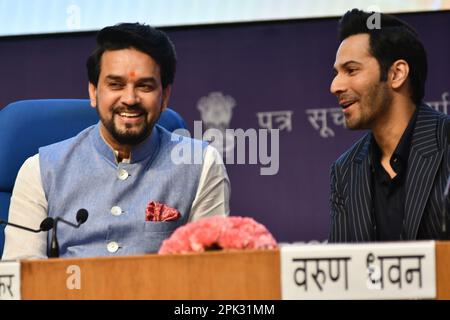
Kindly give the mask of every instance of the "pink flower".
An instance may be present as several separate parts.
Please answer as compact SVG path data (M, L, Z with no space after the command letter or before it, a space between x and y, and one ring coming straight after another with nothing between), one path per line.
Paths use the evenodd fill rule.
M248 217L236 217L212 216L214 217L205 218L185 225L177 229L170 238L164 241L159 251L160 254L199 252L221 249L273 249L277 248L277 243L271 234L263 225Z

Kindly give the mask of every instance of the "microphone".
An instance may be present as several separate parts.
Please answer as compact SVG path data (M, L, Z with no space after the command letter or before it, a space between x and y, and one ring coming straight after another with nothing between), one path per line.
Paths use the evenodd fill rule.
M48 231L54 227L54 219L50 217L46 217L41 223L39 229L33 229L20 225L19 225L5 221L0 219L0 224L4 224L7 225L24 230L35 233L44 232Z
M78 229L81 225L87 221L88 217L88 211L85 209L79 209L76 215L77 224L72 223L66 220L59 217L54 218L54 225L53 227L51 243L48 252L48 257L51 258L55 258L59 257L59 246L57 238L57 226L58 222L62 222L74 228Z
M55 228L57 223L58 222L60 221L75 228L79 228L81 225L82 224L87 221L88 217L88 211L85 209L79 209L76 216L77 224L72 223L59 217L57 217L53 220L55 220Z

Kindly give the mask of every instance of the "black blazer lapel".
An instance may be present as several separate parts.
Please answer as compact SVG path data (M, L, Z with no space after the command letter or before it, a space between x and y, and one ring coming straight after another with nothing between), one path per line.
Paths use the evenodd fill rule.
M371 171L370 158L369 154L372 136L373 135L369 134L362 145L360 150L356 154L352 162L350 173L351 176L349 180L351 182L349 186L349 210L355 232L355 241L374 241L374 227L372 210L373 210L372 202L371 181Z
M418 230L424 210L432 188L435 178L437 172L444 153L444 149L440 148L437 137L439 119L434 111L430 108L426 106L421 106L417 118L413 135L408 164L408 175L406 180L405 213L401 238L404 240L412 240L416 239Z

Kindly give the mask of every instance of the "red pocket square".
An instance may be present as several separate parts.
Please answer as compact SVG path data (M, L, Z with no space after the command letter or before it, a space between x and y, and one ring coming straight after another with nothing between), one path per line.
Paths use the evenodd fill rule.
M164 204L153 201L152 201L147 205L146 212L146 221L172 221L176 220L181 216L180 212L176 209L168 206Z

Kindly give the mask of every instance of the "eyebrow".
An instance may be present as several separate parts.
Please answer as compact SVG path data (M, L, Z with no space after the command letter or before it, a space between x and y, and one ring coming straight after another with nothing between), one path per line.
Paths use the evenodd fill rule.
M115 75L108 75L104 78L106 78L106 80L118 81L122 81L123 79L123 77Z
M346 63L341 64L341 68L346 68L351 64L361 65L363 64L359 62L354 60L350 60L348 61L344 62ZM335 66L334 67L333 65L333 70L336 74L337 70Z
M146 77L142 78L138 78L136 82L140 83L144 83L149 82L155 83L157 82L155 78L153 77ZM125 78L121 76L117 75L107 75L106 78L106 80L115 81L124 81Z
M153 77L143 77L145 78L140 78L135 82L140 83L153 83L153 84L157 83L157 80Z

